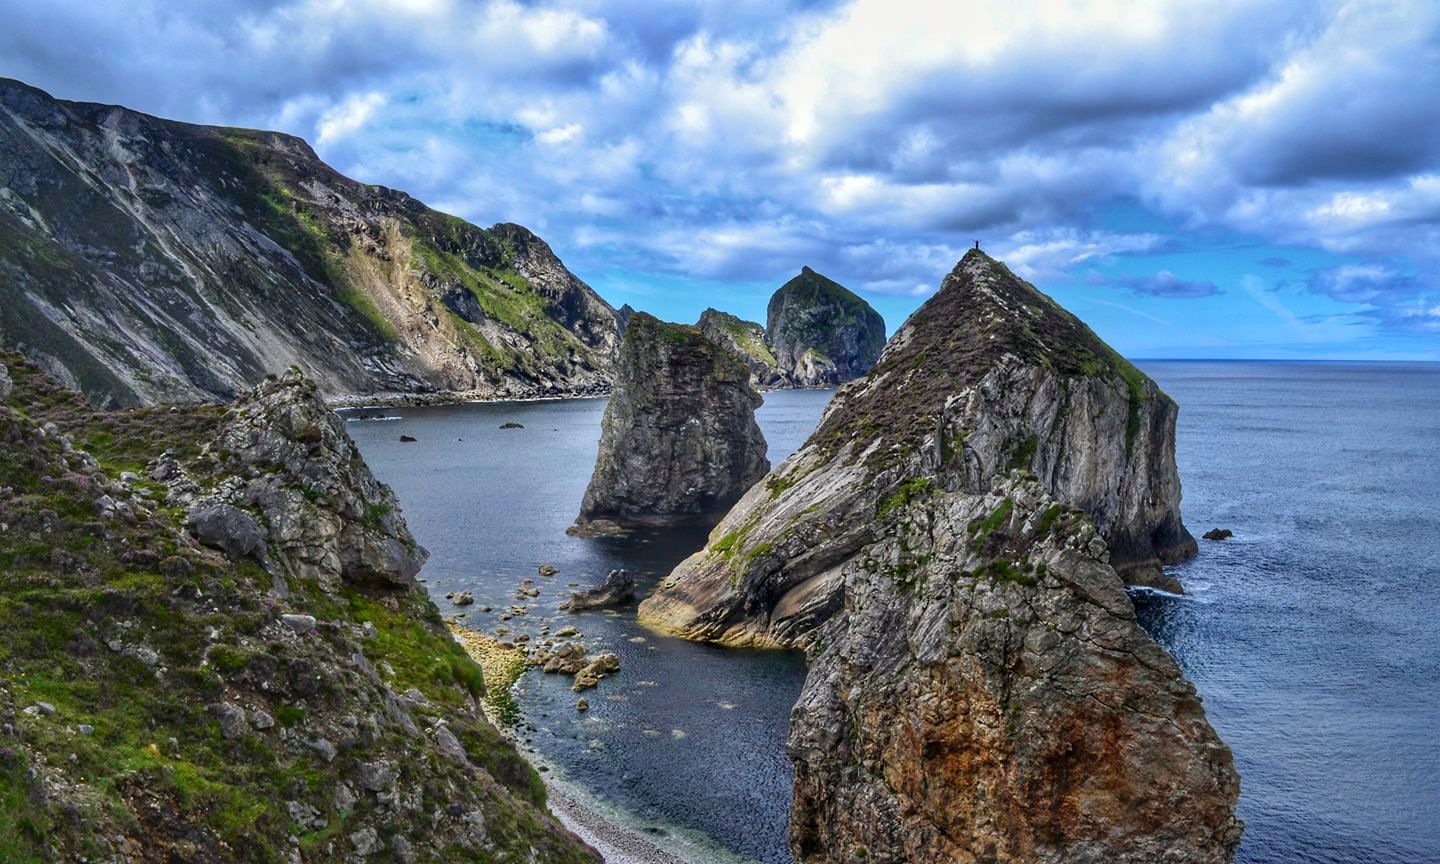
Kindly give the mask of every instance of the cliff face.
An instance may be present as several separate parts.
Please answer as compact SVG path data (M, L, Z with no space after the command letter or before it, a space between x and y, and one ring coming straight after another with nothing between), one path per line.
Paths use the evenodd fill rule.
M919 864L965 861L1137 864L1232 861L1243 827L1234 816L1240 787L1230 753L1206 721L1201 702L1172 659L1143 632L1092 522L1081 512L1067 509L1018 471L1010 478L997 478L987 494L918 489L884 513L884 536L860 549L841 570L845 608L820 629L813 642L806 685L792 715L789 749L795 771L790 847L798 864L859 860Z
M749 384L748 369L695 328L664 323L645 313L635 313L628 322L618 364L614 391L604 415L597 463L574 530L581 533L630 527L712 523L769 470L765 442L753 415L762 400Z
M599 861L549 816L540 778L484 718L476 700L485 692L482 674L450 636L414 575L426 555L410 535L388 489L374 480L334 415L324 409L314 384L291 372L242 397L237 406L98 412L15 354L3 357L15 380L0 419L0 782L0 859L21 861L229 862Z
M734 355L750 369L752 385L759 387L784 387L790 382L779 371L775 356L765 341L765 329L757 323L744 320L725 312L710 308L702 313L696 325L704 335L717 345Z
M751 490L714 530L705 549L683 562L639 609L642 622L677 635L733 645L808 647L812 668L792 720L791 750L796 776L791 845L798 861L875 861L1219 862L1231 858L1241 830L1233 815L1239 786L1227 750L1205 721L1198 699L1171 659L1137 626L1120 571L1154 581L1160 565L1195 549L1179 520L1179 483L1173 456L1175 405L1068 312L979 251L968 253L933 296L896 334L871 373L839 390L807 445Z
M403 193L354 182L330 169L302 140L283 134L175 123L112 106L59 101L21 83L0 79L0 344L22 347L49 371L104 406L225 400L262 380L266 370L295 362L314 372L324 395L455 392L480 396L604 392L620 335L614 310L566 269L545 243L520 226L502 225L486 230L431 210Z
M1087 513L1107 542L1110 563L1130 582L1179 589L1159 568L1193 554L1197 546L1180 521L1180 483L1174 459L1175 404L1150 380L1098 339L1084 324L990 257L972 251L944 281L940 290L898 330L870 375L839 390L808 443L745 497L716 528L706 549L679 565L671 581L677 587L659 592L641 610L653 623L689 637L735 643L805 645L814 629L842 604L840 568L874 534L875 507L910 484L926 483L953 491L984 494L994 478L1016 468L1032 472L1054 498Z
M801 274L780 288L771 298L767 313L766 340L775 357L779 373L795 386L832 386L860 377L874 365L886 343L884 320L864 300L837 283L805 267Z

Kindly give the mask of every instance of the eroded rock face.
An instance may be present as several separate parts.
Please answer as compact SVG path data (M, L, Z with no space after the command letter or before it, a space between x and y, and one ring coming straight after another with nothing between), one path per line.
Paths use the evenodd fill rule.
M940 291L896 333L873 372L837 392L811 439L733 509L712 533L707 549L685 561L640 612L650 623L689 637L739 644L805 645L814 629L841 606L839 568L873 535L875 514L886 502L924 485L978 494L1013 468L1033 472L1050 495L1089 514L1108 544L1111 564L1131 583L1180 589L1160 568L1195 553L1196 543L1180 521L1180 483L1174 457L1175 404L1150 380L1103 343L1084 324L985 254L973 251L946 277Z
M12 381L4 364L0 362L0 403L8 399L12 389Z
M750 369L752 385L758 387L782 387L788 384L788 380L778 369L775 356L766 343L765 330L761 325L709 307L704 311L697 322L697 327L715 344L729 351L744 363Z
M965 256L932 299L901 328L869 375L840 389L807 444L747 494L714 530L705 549L681 564L639 608L642 622L680 636L737 645L806 647L812 668L792 721L791 751L797 774L791 845L797 861L876 860L880 861L1215 862L1230 860L1240 833L1233 812L1239 785L1226 749L1206 723L1197 698L1171 659L1139 628L1124 589L1125 577L1154 581L1161 564L1193 552L1195 543L1180 523L1178 474L1174 462L1175 404L1071 315L978 250Z
M606 392L620 333L615 311L565 267L546 244L523 227L503 224L484 229L440 213L401 192L350 180L323 163L304 141L285 134L174 123L115 106L61 101L19 82L0 78L0 233L14 242L0 244L0 345L28 345L28 353L58 380L84 391L98 406L229 401L278 367L297 362L315 376L326 398L403 394L521 396Z
M152 466L152 474L166 481L173 499L187 508L191 531L202 541L235 557L256 556L274 564L286 578L312 579L333 590L341 581L371 587L409 588L428 555L408 531L392 491L374 478L340 420L321 400L315 383L294 369L244 395L232 409L211 451L233 478L200 495L179 467L161 461Z
M666 324L645 313L636 313L629 321L619 358L615 389L605 413L597 463L574 530L584 533L597 523L627 528L713 522L770 469L764 440L753 414L762 401L750 385L748 369L727 352L718 348L694 327Z
M815 635L806 684L793 715L788 748L796 768L790 842L798 864L864 859L879 862L1007 861L1124 864L1232 861L1243 827L1233 815L1240 788L1230 752L1205 719L1201 702L1174 662L1140 627L1118 574L1105 563L1106 545L1084 513L1065 508L1018 471L985 494L935 491L918 494L886 515L884 537L865 546L840 570L846 606Z
M806 267L800 275L784 285L772 296L767 310L766 341L781 375L796 387L833 386L860 377L874 365L886 343L885 325L881 316L862 299L842 286Z

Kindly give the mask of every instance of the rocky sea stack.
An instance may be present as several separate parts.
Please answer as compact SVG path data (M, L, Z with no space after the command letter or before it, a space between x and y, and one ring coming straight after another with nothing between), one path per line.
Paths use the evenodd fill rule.
M765 341L774 357L778 373L793 386L808 387L834 386L860 377L874 365L886 343L885 325L881 316L860 297L837 283L805 267L800 274L780 288L772 297L768 305Z
M1233 814L1240 785L1228 750L1207 723L1199 699L1174 662L1138 625L1121 573L1157 582L1160 564L1192 553L1196 545L1179 521L1180 486L1174 462L1175 403L1069 313L985 254L972 250L894 337L869 375L841 389L806 445L748 493L712 533L706 549L684 562L640 608L642 622L677 635L729 644L807 647L811 669L792 719L790 750L796 773L790 844L797 862L872 861L1224 862L1232 858L1242 827Z
M636 313L629 319L620 353L614 390L604 415L597 462L573 533L587 534L632 528L690 524L712 524L770 469L765 442L754 415L762 400L749 383L749 370L727 351L718 347L694 327L665 323L645 313Z
M779 371L775 356L767 345L765 329L761 325L709 307L702 313L696 325L706 337L738 358L750 369L752 385L759 387L782 387L787 385L788 379Z
M99 412L18 355L4 355L14 388L0 388L0 787L0 858L6 861L207 862L497 861L597 862L599 858L551 818L540 778L482 714L483 674L450 636L415 574L426 556L406 527L391 491L374 479L336 416L324 408L316 384L294 371L270 380L232 406Z
M65 384L81 390L97 405L125 406L231 400L276 367L298 362L313 374L325 396L444 394L511 397L606 392L619 339L618 315L601 297L567 270L545 242L520 225L501 224L485 229L431 209L405 193L348 179L323 163L305 141L282 133L175 123L116 106L62 101L14 80L0 81L0 347L18 347Z

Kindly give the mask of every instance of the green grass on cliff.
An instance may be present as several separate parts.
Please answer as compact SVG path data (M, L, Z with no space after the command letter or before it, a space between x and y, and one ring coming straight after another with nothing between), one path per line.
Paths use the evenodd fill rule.
M427 704L414 709L416 723L445 722L497 785L480 787L493 849L451 848L447 862L521 861L548 830L537 815L546 798L538 776L478 713L459 711L485 691L481 670L452 639L424 590L370 591L348 586L330 595L313 583L292 579L284 610L311 614L325 624L302 653L262 635L278 614L269 576L256 563L236 563L181 542L180 514L162 506L134 521L101 518L90 479L65 471L61 441L37 428L51 421L95 454L112 478L167 450L192 464L224 415L221 408L96 412L14 355L2 356L17 386L7 405L20 414L0 414L0 717L16 718L17 736L0 735L0 862L105 859L100 833L132 836L157 860L263 862L287 860L293 834L310 863L347 860L347 835L368 822L377 805L363 795L347 817L334 808L334 789L360 758L389 757L432 809L451 799L430 761L405 762L408 741L384 739L343 752L332 762L274 745L280 728L308 738L320 718L356 713L354 677L316 676L322 661L344 668L347 634L368 623L376 630L363 649L394 691L419 690ZM222 700L264 706L278 720L274 731L226 739L207 705ZM311 801L330 824L307 834L290 816L286 800ZM66 798L45 804L30 771L62 779ZM32 717L22 710L43 703L48 708ZM555 853L559 862L581 858Z

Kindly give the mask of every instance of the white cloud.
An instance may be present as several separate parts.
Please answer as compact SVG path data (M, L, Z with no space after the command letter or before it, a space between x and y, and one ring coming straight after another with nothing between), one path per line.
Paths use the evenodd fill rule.
M338 105L324 111L316 122L317 138L316 145L323 146L334 144L360 130L386 102L386 94L379 92L371 92L350 96Z

